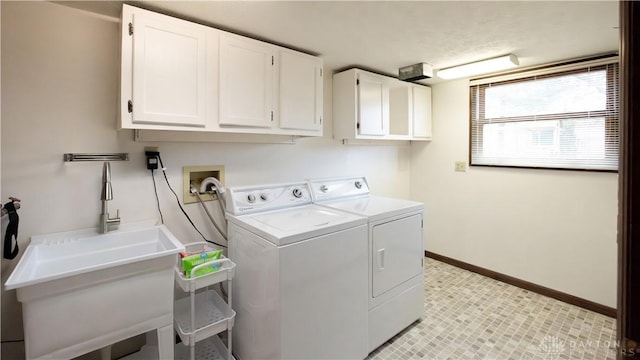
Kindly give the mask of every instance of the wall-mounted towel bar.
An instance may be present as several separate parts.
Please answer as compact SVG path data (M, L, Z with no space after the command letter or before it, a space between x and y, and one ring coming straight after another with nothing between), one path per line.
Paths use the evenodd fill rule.
M82 161L129 161L129 153L65 153L63 159L65 162Z

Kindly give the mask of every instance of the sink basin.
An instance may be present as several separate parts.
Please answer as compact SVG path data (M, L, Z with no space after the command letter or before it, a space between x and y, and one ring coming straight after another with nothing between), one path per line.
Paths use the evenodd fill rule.
M5 289L16 289L17 300L22 303L26 359L52 359L73 358L133 336L154 330L158 330L160 358L173 358L173 309L174 269L178 260L177 253L184 250L182 243L163 225L156 225L152 222L121 224L119 229L105 234L98 234L96 229L89 229L34 236L15 269L5 283Z
M154 226L152 222L143 222L120 225L120 229L104 234L98 234L96 229L88 229L34 236L19 263L5 284L7 290L33 285L53 280L94 271L174 254L184 250L184 245L163 225Z

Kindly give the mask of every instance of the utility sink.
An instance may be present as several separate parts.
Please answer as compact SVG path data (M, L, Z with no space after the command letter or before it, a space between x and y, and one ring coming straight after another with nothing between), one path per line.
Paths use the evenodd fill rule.
M5 284L7 290L38 284L54 280L81 274L85 274L100 270L117 267L150 259L172 255L184 250L184 247L164 225L154 226L152 222L144 222L121 225L120 229L104 234L98 234L95 229L88 229L34 236L19 263Z
M165 339L172 344L173 300L174 268L177 262L177 253L184 250L182 243L163 225L156 225L152 222L121 224L120 229L104 234L98 234L96 229L89 229L34 236L17 266L5 283L6 290L16 289L18 300L22 303L26 353L27 359L47 359L70 358L98 349L129 337L156 329L166 332ZM172 354L165 353L166 358L171 358Z

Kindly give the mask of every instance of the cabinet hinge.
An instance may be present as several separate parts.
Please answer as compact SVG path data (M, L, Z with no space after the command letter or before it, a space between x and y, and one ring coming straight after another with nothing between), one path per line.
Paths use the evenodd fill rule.
M421 223L421 228L425 227L424 226L424 221L422 218Z
M128 31L130 36L133 35L133 24L130 22L128 25Z
M360 82L359 79L356 79L356 85L359 85Z
M324 76L323 75L323 70L321 67L320 72L320 77Z
M320 117L319 120L320 120L320 124L322 124L322 117Z
M272 110L271 113L271 122L273 122L273 115L274 115Z
M274 56L272 56L272 67L274 64Z
M133 105L132 100L129 100L128 103L128 112L131 113L133 112Z

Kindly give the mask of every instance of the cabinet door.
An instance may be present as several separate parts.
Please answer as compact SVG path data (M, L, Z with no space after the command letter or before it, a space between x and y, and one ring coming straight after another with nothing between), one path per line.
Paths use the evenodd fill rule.
M206 119L205 110L206 49L206 28L196 24L162 15L142 12L133 12L132 22L133 36L132 103L132 124L162 124L204 127Z
M432 139L432 125L431 102L431 88L420 86L413 86L413 104L412 137L419 139Z
M281 50L279 58L279 127L285 129L322 130L322 62L319 58L304 54L291 51Z
M273 46L262 42L229 34L222 34L220 40L219 106L220 110L219 125L226 125L258 127L270 127L272 122L272 108Z
M411 125L413 117L413 97L412 86L407 86L403 84L389 89L389 110L390 114L389 125L389 134L395 136L404 136L408 139L411 134Z
M361 73L358 76L358 122L357 127L359 135L377 135L382 136L388 134L389 114L389 91L383 79L379 77Z

